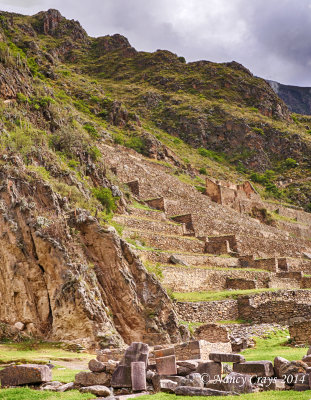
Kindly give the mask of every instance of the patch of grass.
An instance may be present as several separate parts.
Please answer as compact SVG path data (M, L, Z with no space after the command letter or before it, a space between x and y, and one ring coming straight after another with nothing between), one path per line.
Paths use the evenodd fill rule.
M273 361L275 357L280 356L285 358L289 360L301 360L303 356L307 354L307 348L299 348L287 346L289 334L288 330L279 330L271 333L264 338L255 338L256 344L255 348L247 349L243 351L243 355L247 361L268 360Z
M241 290L231 290L211 292L187 292L189 293L173 292L174 296L177 301L191 302L212 301L216 301L230 299L235 299L243 295L248 295L255 294L268 291L275 291L275 289L268 288L268 289Z
M2 389L0 392L0 399L3 400L55 400L59 399L66 400L74 400L93 399L95 395L89 394L82 394L75 390L62 393L51 392L49 391L44 391L32 390L26 387L26 388Z
M290 391L283 391L279 392L275 391L269 391L265 392L255 393L250 394L240 395L238 398L241 400L310 400L311 391L300 392ZM193 397L187 396L177 396L173 394L161 393L156 393L158 394L152 395L141 396L139 400L193 400ZM228 400L236 400L238 396L226 396L225 399ZM208 399L215 400L221 397L209 396ZM206 400L206 397L195 397L196 400Z
M223 324L227 325L232 324L244 324L251 323L251 321L247 321L242 319L237 319L239 320L221 320L216 322L219 324Z
M80 353L70 352L62 349L60 343L31 342L11 343L0 344L0 364L8 363L14 361L22 360L22 362L30 362L37 360L40 362L56 361L65 360L90 360L93 356L89 354L84 353Z
M200 322L186 321L179 321L180 325L184 325L188 327L190 333L193 335L195 330L199 327L203 325L204 324Z

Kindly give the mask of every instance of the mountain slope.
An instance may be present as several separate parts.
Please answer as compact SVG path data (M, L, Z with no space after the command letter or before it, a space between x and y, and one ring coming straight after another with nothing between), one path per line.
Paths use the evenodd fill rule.
M292 112L305 115L311 115L311 88L307 87L302 87L290 85L285 85L271 80L267 80L267 81L278 96L282 99Z
M286 106L264 80L254 77L247 69L236 63L217 64L204 61L186 64L183 58L164 50L153 53L138 52L120 35L90 38L78 22L67 20L54 9L31 16L0 12L0 121L1 225L1 284L0 321L7 324L23 321L26 332L53 340L83 340L90 346L118 346L133 340L143 340L149 343L180 341L180 330L172 301L153 275L148 273L137 254L141 247L147 252L146 243L134 234L127 242L121 237L122 227L112 221L113 212L129 215L136 201L144 202L147 196L167 196L171 202L170 215L193 211L197 234L208 235L242 232L241 247L243 253L272 256L275 248L282 254L298 257L301 252L309 250L308 243L300 238L296 240L274 228L260 226L257 220L216 205L203 195L206 175L239 183L250 177L264 196L308 207L310 189L308 185L310 174L310 131L308 117L292 118ZM204 249L204 243L197 238L172 235L175 246L191 246L195 242L198 249ZM142 197L130 192L128 180L143 179ZM205 221L205 229L199 229L200 221ZM169 239L162 234L163 247Z

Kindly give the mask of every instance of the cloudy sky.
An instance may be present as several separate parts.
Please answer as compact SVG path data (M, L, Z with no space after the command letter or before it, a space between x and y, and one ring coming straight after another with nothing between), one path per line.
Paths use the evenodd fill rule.
M66 18L79 20L83 26L91 36L101 36L107 34L120 33L126 36L137 50L153 51L157 49L167 49L186 57L187 61L205 59L210 61L221 62L235 60L245 65L256 75L288 84L307 86L311 86L311 0L87 0L0 0L0 9L28 14L32 14L50 8L58 8Z

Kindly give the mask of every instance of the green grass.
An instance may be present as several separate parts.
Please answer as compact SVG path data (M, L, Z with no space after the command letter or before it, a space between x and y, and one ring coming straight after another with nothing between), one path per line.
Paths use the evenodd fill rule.
M89 394L82 394L75 390L62 393L51 392L47 391L40 391L32 390L28 388L17 388L13 389L6 389L0 390L0 399L3 400L55 400L59 399L64 400L74 400L93 399L95 395Z
M243 355L247 361L268 360L273 361L275 357L280 356L285 358L289 360L301 360L303 356L307 354L307 348L301 348L291 347L287 345L288 338L289 334L287 329L283 331L279 331L273 332L267 335L266 338L256 338L256 347L251 349L247 349L243 351Z
M216 301L228 299L235 299L240 296L245 295L257 294L258 293L275 291L275 289L267 288L269 289L264 289L242 290L232 290L209 292L187 292L189 293L173 292L174 298L179 301L191 302L212 301Z
M32 361L41 362L56 361L85 360L86 362L95 357L93 355L85 353L80 353L70 352L62 349L58 343L38 343L26 342L24 343L10 343L0 344L0 364L3 364L17 360L17 361L28 362Z
M94 357L94 355L83 353L77 353L66 351L60 348L60 345L56 343L40 343L26 342L24 343L12 343L0 344L0 365L14 362L18 364L29 363L47 364L50 360L55 366L52 371L53 379L66 383L74 381L75 375L82 370L73 368L63 367L61 362L70 362L74 364L82 361L87 366L88 361Z
M270 391L265 392L255 393L242 395L238 397L236 396L227 396L223 399L230 400L234 400L238 399L245 400L309 400L311 397L311 391L300 392L288 391L278 392ZM195 399L200 400L205 400L207 397L202 397L178 396L171 394L162 393L158 393L155 395L140 396L140 400L191 400ZM208 399L219 399L222 397L208 396Z

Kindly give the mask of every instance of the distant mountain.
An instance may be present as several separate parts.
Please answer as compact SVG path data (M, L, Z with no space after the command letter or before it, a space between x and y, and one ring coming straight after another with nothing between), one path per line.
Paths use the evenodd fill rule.
M303 87L287 85L281 84L275 81L267 80L267 81L275 92L286 104L291 111L297 113L307 115L311 115L311 87Z

